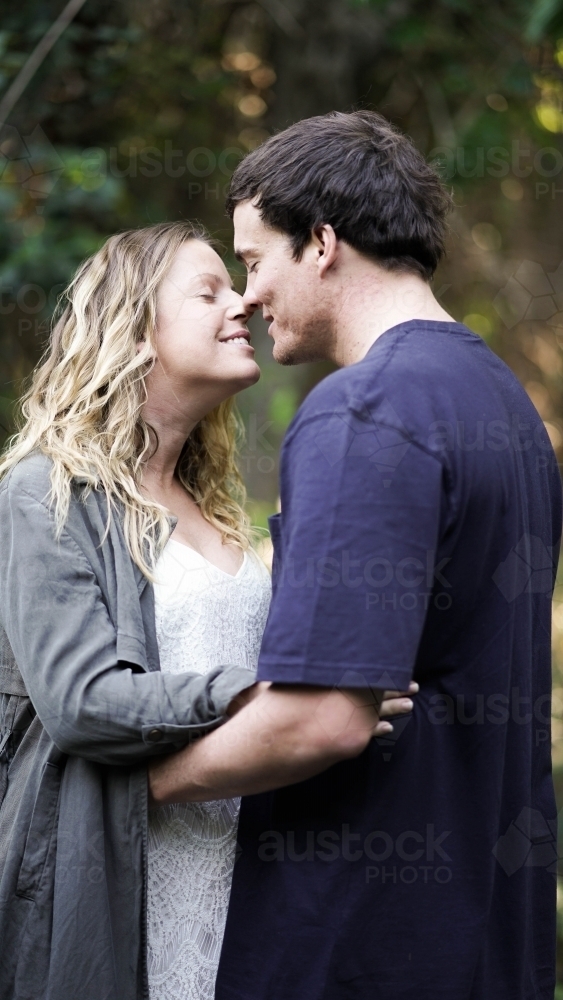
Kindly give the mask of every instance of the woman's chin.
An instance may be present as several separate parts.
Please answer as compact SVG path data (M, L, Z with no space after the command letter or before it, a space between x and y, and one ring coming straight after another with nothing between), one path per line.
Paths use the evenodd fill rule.
M243 376L242 374L240 380L241 384L240 389L243 389L255 384L261 378L261 370L255 361L249 363L247 367L247 373Z
M206 381L215 386L217 394L224 399L229 398L248 388L257 383L261 376L261 371L259 367L252 359L248 359L245 363L239 363L234 370L225 370L225 368L220 372L216 370L212 373L208 373Z

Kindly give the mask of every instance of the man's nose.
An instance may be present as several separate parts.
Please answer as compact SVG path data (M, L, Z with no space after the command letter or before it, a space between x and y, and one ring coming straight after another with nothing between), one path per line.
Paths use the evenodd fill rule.
M229 319L235 319L246 323L253 313L255 309L252 305L249 306L242 295L233 290L232 297L232 301L227 314Z
M256 310L261 309L262 303L255 291L254 282L247 278L247 284L243 296L244 307L251 316Z

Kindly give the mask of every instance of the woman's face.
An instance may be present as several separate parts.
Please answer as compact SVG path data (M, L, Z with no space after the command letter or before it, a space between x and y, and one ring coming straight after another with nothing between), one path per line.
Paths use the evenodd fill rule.
M155 386L155 378L161 388L168 386L179 399L192 392L209 398L210 406L214 406L231 395L255 383L260 378L260 370L255 361L246 324L250 314L245 310L242 297L235 291L223 262L214 250L199 240L193 239L183 244L177 252L173 264L157 291L156 363L150 380Z

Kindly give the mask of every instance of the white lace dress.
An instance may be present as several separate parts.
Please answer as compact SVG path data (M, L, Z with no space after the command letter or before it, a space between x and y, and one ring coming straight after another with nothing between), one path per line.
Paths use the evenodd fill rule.
M149 992L151 1000L213 1000L215 983L227 912L235 857L239 799L155 807L149 814L148 875L147 895ZM271 595L270 578L267 569L253 552L245 553L243 563L235 577L219 569L189 547L170 538L156 567L155 602L156 629L162 672L196 671L204 674L217 665L230 664L256 668Z

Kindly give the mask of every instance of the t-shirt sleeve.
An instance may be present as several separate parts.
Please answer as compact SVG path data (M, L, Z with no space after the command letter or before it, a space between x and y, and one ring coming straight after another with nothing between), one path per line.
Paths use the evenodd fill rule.
M430 601L435 600L437 588L444 606L450 599L446 577L434 566L444 489L441 461L393 428L377 427L378 448L368 437L375 433L338 414L324 413L296 423L291 429L282 456L282 512L275 530L274 593L259 660L259 680L344 687L405 688L410 681Z

